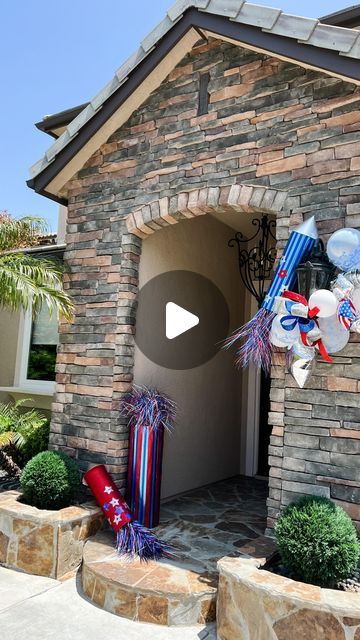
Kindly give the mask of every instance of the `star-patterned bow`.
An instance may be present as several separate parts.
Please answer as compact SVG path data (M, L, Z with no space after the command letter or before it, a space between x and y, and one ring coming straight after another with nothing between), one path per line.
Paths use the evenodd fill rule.
M344 298L340 300L337 312L338 317L339 321L345 329L349 331L352 325L359 317L356 309L354 305L351 300L347 298Z

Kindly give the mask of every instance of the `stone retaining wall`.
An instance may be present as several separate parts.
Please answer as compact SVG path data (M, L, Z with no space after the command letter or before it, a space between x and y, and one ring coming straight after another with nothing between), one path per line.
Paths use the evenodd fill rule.
M67 186L69 205L65 259L71 269L66 286L76 305L75 323L63 326L57 364L57 392L51 422L51 447L74 451L84 471L93 462L104 463L122 485L126 478L128 435L124 420L119 417L119 399L132 383L136 305L141 238L167 224L196 214L189 204L208 187L212 194L236 186L264 187L288 192L286 211L277 212L277 238L279 253L287 240L290 229L314 212L323 239L344 225L360 227L360 93L355 85L217 40L199 43L123 127L114 133ZM283 361L273 367L270 422L273 426L270 451L269 529L273 525L281 507L302 493L330 496L340 502L356 521L360 521L360 492L359 449L360 410L358 401L360 361L359 336L352 336L352 342L331 364L319 363L307 389L299 390L289 375L285 375ZM208 114L197 116L200 75L210 73ZM254 205L258 211L267 200L265 189ZM160 202L164 202L171 215L164 219L160 212ZM178 212L180 193L185 206Z
M254 560L227 558L223 558L218 564L220 574L217 607L217 631L219 640L246 640L250 639L263 640L288 640L292 638L299 640L360 640L360 613L359 594L330 590L298 582L258 569Z
M85 541L103 526L103 518L101 509L93 504L89 503L78 506L73 506L56 511L40 510L29 505L24 504L19 501L21 494L16 491L8 491L0 494L0 563L7 567L19 569L31 574L45 576L58 579L77 568L81 564L83 548Z

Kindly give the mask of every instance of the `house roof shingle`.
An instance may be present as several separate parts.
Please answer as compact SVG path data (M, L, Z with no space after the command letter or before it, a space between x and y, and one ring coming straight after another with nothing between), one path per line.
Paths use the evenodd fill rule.
M360 4L354 5L319 18L322 23L337 26L347 27L352 28L360 26Z
M178 0L167 12L166 17L143 39L137 51L128 58L117 71L115 75L70 123L56 141L51 145L42 158L31 167L30 172L32 178L29 182L32 187L33 179L44 171L54 160L59 153L77 136L84 125L89 122L102 107L107 100L127 81L130 75L139 65L154 49L162 39L176 24L188 10L192 8L205 13L228 18L233 23L257 28L266 33L295 40L297 43L304 44L323 50L329 50L353 60L360 60L360 32L352 29L322 24L319 20L288 14L278 9L249 3L244 0Z

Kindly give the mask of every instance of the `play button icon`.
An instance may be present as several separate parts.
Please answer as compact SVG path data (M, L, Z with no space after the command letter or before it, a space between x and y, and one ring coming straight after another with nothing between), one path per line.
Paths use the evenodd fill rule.
M171 340L188 331L199 324L199 317L176 304L172 302L168 302L166 305L166 337Z
M140 289L137 308L135 340L138 348L151 361L165 368L176 370L191 369L205 363L216 355L228 334L229 322L229 313L227 303L220 289L206 277L194 272L182 270L174 270L159 275L151 279Z

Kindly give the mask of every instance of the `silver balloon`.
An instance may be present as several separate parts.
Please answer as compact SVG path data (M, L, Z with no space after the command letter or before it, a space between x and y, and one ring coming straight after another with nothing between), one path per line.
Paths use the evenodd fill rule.
M327 244L327 254L331 262L343 271L352 271L360 268L360 233L357 229L351 228L343 228L332 234Z
M337 314L332 316L318 319L318 323L322 334L322 341L326 351L330 354L336 353L342 350L347 344L349 340L350 334L341 324L338 319Z
M315 364L315 348L305 346L300 343L296 343L290 350L287 358L288 366L288 371L289 371L300 388L303 388L312 374Z

